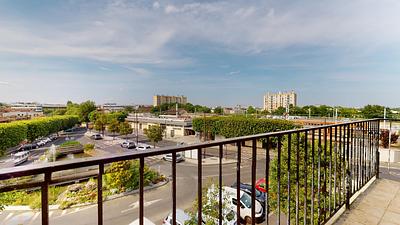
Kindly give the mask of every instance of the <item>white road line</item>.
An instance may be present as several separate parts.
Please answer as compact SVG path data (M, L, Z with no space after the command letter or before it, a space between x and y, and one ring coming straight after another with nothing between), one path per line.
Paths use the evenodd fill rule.
M62 216L66 214L67 210L63 210L60 216Z
M6 221L11 218L11 217L15 214L11 212L11 213L8 214L4 220L5 221Z
M32 218L30 220L28 224L31 224L36 220L40 213L38 212L36 212Z

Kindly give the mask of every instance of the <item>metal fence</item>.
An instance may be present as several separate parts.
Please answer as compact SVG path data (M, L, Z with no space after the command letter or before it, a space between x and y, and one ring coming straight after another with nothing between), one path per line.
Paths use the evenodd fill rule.
M236 189L240 190L241 177L242 151L244 147L251 152L251 182L252 189L251 194L252 206L256 204L256 187L257 167L257 155L265 154L265 172L261 175L265 180L268 188L265 197L264 211L266 224L270 223L268 217L271 213L276 216L276 224L324 224L338 212L340 208L345 207L349 208L350 198L374 177L379 177L379 126L381 119L368 120L302 129L275 132L234 138L191 145L184 145L123 154L106 157L83 158L64 162L56 162L38 165L31 165L4 169L0 169L0 181L26 176L37 175L44 175L44 180L32 183L6 185L0 186L0 192L37 187L41 187L41 208L42 224L49 225L48 189L50 185L66 181L52 178L54 172L91 166L98 166L97 185L97 212L98 224L103 224L103 177L105 164L119 161L136 159L140 161L139 208L139 219L140 225L144 224L144 184L143 179L145 158L158 155L172 153L171 171L172 221L176 225L176 180L176 154L184 151L197 149L197 196L198 202L197 221L198 225L202 225L203 207L202 198L204 194L202 177L203 149L213 147L218 147L219 169L218 185L219 189L219 216L218 220L219 225L223 224L222 207L222 162L224 145L234 145L236 149ZM251 218L241 218L241 204L236 204L237 224L249 223L253 225L259 222L255 218L255 207L251 208ZM236 191L236 199L240 199L240 192ZM285 215L283 222L280 215Z

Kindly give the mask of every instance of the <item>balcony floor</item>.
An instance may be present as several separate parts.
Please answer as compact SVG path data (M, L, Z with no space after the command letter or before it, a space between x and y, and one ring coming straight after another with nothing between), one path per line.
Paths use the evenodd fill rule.
M374 224L385 225L400 224L400 182L383 178L384 179L378 179L363 193L351 204L350 209L345 212L338 220L335 224L338 225L356 225L360 224L367 225L376 225Z

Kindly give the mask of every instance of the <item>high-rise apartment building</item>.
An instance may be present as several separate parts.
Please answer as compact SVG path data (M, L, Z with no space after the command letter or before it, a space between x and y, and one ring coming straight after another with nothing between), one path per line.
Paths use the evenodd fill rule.
M156 95L154 96L153 97L153 105L154 107L159 106L166 103L173 103L186 104L187 102L187 97L183 96L170 96L160 95Z
M289 105L297 106L297 95L294 91L290 91L291 92L289 92L267 93L264 97L264 110L268 110L266 111L271 112L281 107L285 107L284 108L291 106Z

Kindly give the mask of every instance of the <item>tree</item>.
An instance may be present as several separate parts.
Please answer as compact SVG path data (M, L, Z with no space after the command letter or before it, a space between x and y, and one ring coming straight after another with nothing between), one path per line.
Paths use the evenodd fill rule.
M131 126L128 122L122 122L121 124L120 122L119 128L119 132L121 135L125 135L127 138L127 135L132 133L133 132L133 128Z
M215 108L214 111L215 114L219 114L219 115L223 114L223 108L219 106Z
M381 143L383 148L388 148L389 146L389 130L385 129L381 131L380 137ZM396 144L399 137L399 135L397 133L394 132L390 134L390 144Z
M154 148L155 147L155 143L157 143L163 139L164 128L158 125L152 125L151 127L150 125L148 129L144 129L144 133L147 137L153 144Z
M70 101L68 101L67 104L67 108L65 114L68 115L74 115L78 116L79 114L79 105L75 103L73 103Z
M283 115L286 111L287 110L283 107L279 107L271 113L274 115Z
M134 110L133 106L126 106L124 109L124 111L128 114L134 112Z
M249 106L247 109L247 114L255 114L257 112L255 108L253 106Z
M104 136L104 133L106 126L108 123L107 117L104 113L100 113L97 118L94 125L95 130L99 131L100 133L101 131Z
M384 110L385 108L384 106L376 105L366 105L361 111L361 113L363 117L368 119L377 118L383 118L384 114ZM390 117L390 115L389 115L391 111L390 109L387 110L388 116L389 119Z
M78 116L79 116L81 122L85 122L86 124L86 128L88 128L88 122L90 121L89 118L89 114L93 111L95 111L97 107L93 101L88 101L81 103L79 106Z
M109 123L108 127L107 128L109 132L113 133L113 136L115 136L115 133L119 132L119 121L115 119L112 119Z

